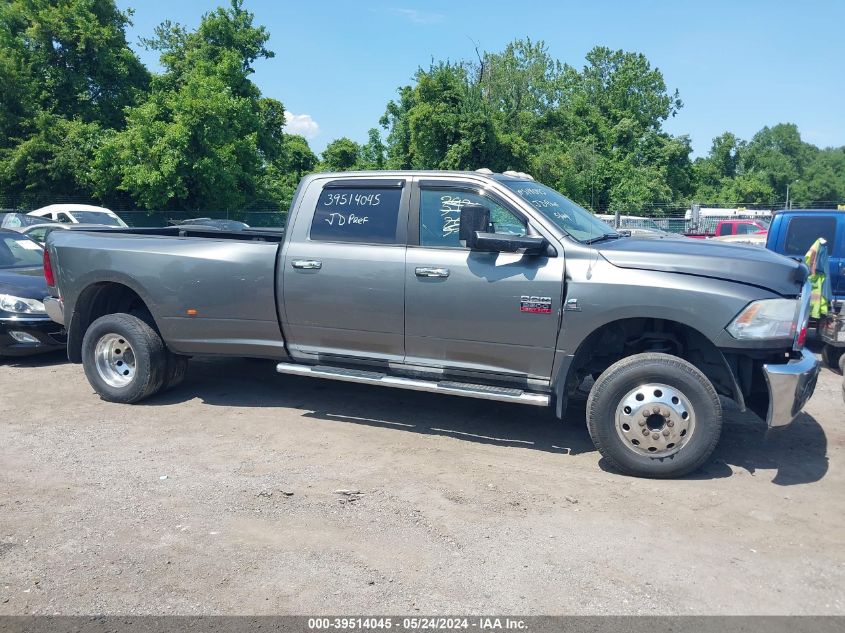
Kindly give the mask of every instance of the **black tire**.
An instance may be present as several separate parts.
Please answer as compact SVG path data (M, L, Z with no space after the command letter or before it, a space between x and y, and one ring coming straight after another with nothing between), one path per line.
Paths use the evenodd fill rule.
M166 348L167 362L166 376L160 391L166 391L176 387L182 383L186 374L189 357L176 354ZM144 322L160 336L159 332L152 315L146 307L133 309L130 314L136 317Z
M84 335L82 346L82 358L84 370L88 381L101 398L109 402L128 403L135 403L158 392L162 387L168 374L167 352L161 338L155 330L143 320L133 315L122 313L117 313L100 317L91 324ZM109 384L106 377L115 378L109 371L98 367L97 345L110 339L116 340L118 345L128 343L134 362L134 372L125 384ZM126 353L126 349L117 349L118 353Z
M630 475L651 478L672 478L682 476L698 469L707 461L719 440L722 424L722 408L718 395L708 378L692 364L678 357L660 353L642 353L622 359L607 369L593 386L587 402L587 422L590 435L597 449L613 468ZM639 397L647 392L642 386L655 384L669 386L673 393L671 402L675 402L675 394L680 397L677 404L654 402L662 414L639 417L651 404L648 399ZM673 442L655 450L655 455L645 453L645 443L658 444L669 439ZM686 439L664 438L663 432L686 435L688 429L690 433ZM622 406L629 401L642 408L635 411ZM653 389L653 398L664 395L660 389ZM663 425L645 434L646 429L659 424ZM645 439L636 435L641 431L646 435ZM625 415L630 415L631 425L627 423ZM617 428L617 409L621 422Z
M843 371L842 364L845 348L841 348L835 347L829 344L825 344L822 349L822 358L826 366L832 369Z
M167 350L167 376L162 391L171 389L176 387L182 383L186 375L188 364L188 357L171 352Z

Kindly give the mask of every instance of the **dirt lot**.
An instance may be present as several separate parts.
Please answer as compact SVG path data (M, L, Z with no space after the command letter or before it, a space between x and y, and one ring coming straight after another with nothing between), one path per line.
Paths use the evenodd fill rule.
M808 409L791 427L767 433L759 419L730 410L720 446L706 470L680 481L637 480L606 471L591 445L577 404L565 424L534 408L275 375L271 363L237 360L192 362L187 382L177 390L135 407L109 404L94 396L80 369L55 356L0 364L0 614L49 613L253 613L607 613L844 614L845 606L845 417L839 377L826 369Z

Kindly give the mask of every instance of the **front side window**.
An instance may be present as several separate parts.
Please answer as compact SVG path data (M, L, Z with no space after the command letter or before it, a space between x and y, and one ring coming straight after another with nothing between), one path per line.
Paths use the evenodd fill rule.
M420 204L420 245L436 247L460 247L459 234L461 208L467 204L478 204L490 208L491 232L519 236L527 235L525 223L513 213L489 197L475 193L446 188L440 189L421 189Z
M398 187L368 187L366 188L326 188L321 192L314 214L310 231L310 239L317 241L346 242L377 244L397 244L397 229L402 189Z
M62 223L69 223L67 224L73 223L73 221L69 215L63 212L60 212L56 214L56 221Z
M793 217L789 221L785 242L785 254L803 256L817 239L825 238L831 247L835 242L836 218L832 217Z

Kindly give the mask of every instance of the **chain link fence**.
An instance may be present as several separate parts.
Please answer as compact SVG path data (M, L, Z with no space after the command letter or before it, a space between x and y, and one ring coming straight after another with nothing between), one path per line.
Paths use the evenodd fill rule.
M223 209L205 209L189 211L175 210L148 210L140 209L124 202L111 202L104 203L84 197L68 196L39 196L35 195L19 196L0 195L0 214L13 212L26 213L51 204L83 204L106 207L118 214L131 227L156 227L167 226L187 219L204 218L235 220L243 222L253 227L272 228L284 227L287 218L288 208L282 208L273 201L256 202L244 209L235 211Z
M50 204L85 204L102 205L116 212L130 227L155 227L166 226L190 219L203 218L238 220L253 227L274 228L285 227L288 210L271 201L259 201L242 210L204 209L191 211L171 210L147 210L139 209L126 202L117 201L102 203L82 197L27 194L26 196L0 196L0 213L9 212L25 213ZM678 234L697 234L712 235L722 220L753 220L768 225L772 212L786 208L784 203L765 205L750 203L736 203L729 208L724 205L709 205L702 202L697 219L693 215L691 205L682 205L671 203L654 203L615 214L612 210L598 214L605 222L617 228L665 231ZM813 203L813 208L845 209L845 201L822 201Z

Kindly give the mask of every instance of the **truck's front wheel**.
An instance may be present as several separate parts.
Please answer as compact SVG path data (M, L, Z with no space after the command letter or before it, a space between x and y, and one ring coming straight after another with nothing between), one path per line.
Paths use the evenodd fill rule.
M82 352L83 367L89 383L104 400L122 403L134 403L152 395L161 389L167 376L168 363L165 347L158 333L144 321L130 314L118 313L100 317L91 324L83 337Z
M722 409L717 393L705 375L687 361L667 354L645 353L627 357L608 368L595 383L588 398L587 409L588 428L595 446L613 467L629 475L656 478L678 477L698 469L709 458L719 439L722 423Z

